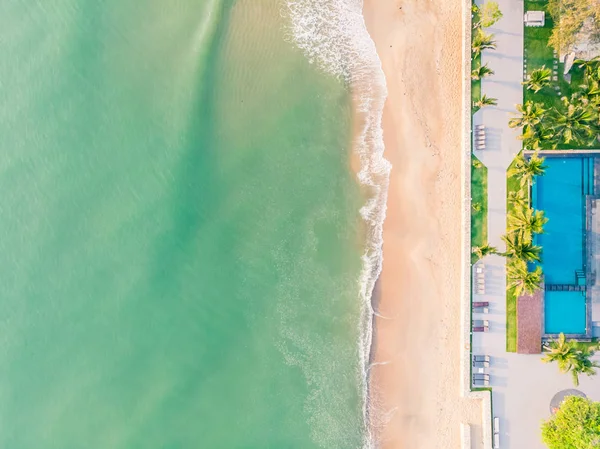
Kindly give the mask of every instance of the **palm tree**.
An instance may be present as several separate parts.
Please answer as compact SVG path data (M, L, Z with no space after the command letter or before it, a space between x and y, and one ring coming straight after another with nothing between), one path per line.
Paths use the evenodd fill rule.
M484 66L480 65L474 69L472 70L471 77L474 80L479 80L485 77L493 75L495 72L491 69L488 67L487 62Z
M553 110L551 115L553 128L557 142L562 142L566 144L573 142L580 144L585 143L592 144L596 137L598 131L597 127L598 115L592 106L583 97L574 95L571 102L564 96L562 100L562 108Z
M525 133L526 131L540 123L545 112L546 112L541 103L535 103L531 101L528 101L524 104L517 104L516 108L520 115L509 120L509 128L523 128Z
M533 272L528 270L527 263L521 260L515 260L508 264L507 265L507 281L508 279L507 289L513 289L517 298L524 294L532 294L541 288L542 276L542 269L538 265Z
M508 198L511 203L517 207L528 207L529 205L529 200L527 196L525 194L524 190L520 190L516 191L513 191L508 193Z
M600 80L600 56L597 56L588 61L582 59L578 59L574 60L574 64L577 64L579 68L584 68L585 78L591 79Z
M494 247L488 244L483 244L485 245L474 247L472 249L472 253L476 255L478 259L480 259L488 255L494 254L498 254L497 248Z
M523 148L526 150L540 150L542 143L553 142L554 135L551 129L547 128L541 123L534 126L529 126L525 128L523 134L517 137L518 139L523 141Z
M540 68L532 71L528 80L522 83L524 85L529 89L537 93L540 90L550 84L552 72L551 69L545 67L545 65Z
M496 43L493 38L494 36L491 34L486 33L478 28L473 37L472 42L472 49L473 57L477 57L483 50L488 49L496 49Z
M545 159L540 157L536 154L534 154L527 160L522 154L518 154L513 165L509 170L507 175L511 176L515 176L519 178L522 187L530 185L533 181L535 177L543 175L546 168L543 164Z
M593 376L597 374L596 368L600 368L600 364L597 362L589 360L595 354L595 350L588 346L582 346L577 353L575 359L572 364L571 371L573 382L575 386L579 386L579 374L585 374L589 376Z
M596 103L599 99L600 93L600 84L598 80L588 79L586 83L579 86L581 90L580 91L580 95L588 101L592 103L592 104Z
M543 226L548 222L548 218L545 217L543 211L537 210L527 207L522 207L516 209L513 213L508 216L508 232L516 232L520 234L520 238L526 243L530 243L533 234L539 234L543 233Z
M557 340L552 340L543 346L548 352L542 360L544 363L557 362L560 373L568 373L576 362L577 356L577 345L576 341L572 340L567 341L563 332L561 333Z
M488 97L485 93L480 99L479 101L475 102L475 106L481 108L485 106L492 105L497 105L497 99L495 98Z
M511 233L502 236L502 240L506 243L506 252L502 254L504 256L522 260L528 262L541 262L541 247L533 244L534 243L524 241L518 233Z

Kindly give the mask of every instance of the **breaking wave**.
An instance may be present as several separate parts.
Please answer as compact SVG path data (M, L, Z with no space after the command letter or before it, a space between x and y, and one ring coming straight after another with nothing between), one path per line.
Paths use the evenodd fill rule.
M291 19L290 37L312 63L316 64L323 70L342 80L350 86L353 95L355 111L358 115L360 129L355 130L354 151L360 156L360 169L357 175L360 183L367 193L367 200L360 211L367 228L366 249L362 257L362 268L359 283L362 306L359 347L363 401L363 413L365 425L364 449L372 449L375 444L371 429L376 423L370 421L374 420L368 387L369 358L372 340L372 293L382 267L383 224L386 214L386 205L391 165L383 156L384 148L382 122L383 107L387 94L385 78L375 46L367 30L362 12L363 0L286 0L287 13Z

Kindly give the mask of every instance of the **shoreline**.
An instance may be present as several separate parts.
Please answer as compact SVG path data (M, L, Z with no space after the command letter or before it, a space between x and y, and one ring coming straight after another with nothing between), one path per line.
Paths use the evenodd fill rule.
M463 101L462 84L464 43L462 1L436 0L426 5L416 0L405 0L384 5L374 0L364 0L363 15L385 72L388 93L382 120L385 145L384 157L392 163L387 205L387 215L383 227L383 268L373 294L372 304L375 310L371 352L373 366L369 380L371 429L381 449L460 447L462 423L471 424L475 439L481 439L481 403L463 397L461 349L462 280L461 241L463 236L462 201L463 140L461 119Z

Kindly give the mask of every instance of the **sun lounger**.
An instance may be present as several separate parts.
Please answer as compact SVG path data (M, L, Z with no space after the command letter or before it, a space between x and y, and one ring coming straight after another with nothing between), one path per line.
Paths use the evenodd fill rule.
M476 293L480 295L484 295L485 293L485 289L483 285L480 286L479 285L476 291Z
M488 380L490 379L490 375L489 374L481 373L474 373L473 375L473 379L484 379Z
M500 448L500 444L499 435L500 434L496 433L493 438L494 438L494 449L498 449Z
M483 274L484 272L485 266L483 265L478 265L475 270L476 274Z
M486 355L473 355L473 360L476 362L487 362L489 363L491 359L490 360L490 356Z
M478 387L488 387L489 385L489 380L483 379L473 379L473 386Z
M494 423L493 430L494 428L494 433L499 433L499 421L500 423L499 417L494 417Z
M477 307L479 308L473 308L473 312L476 313L488 314L489 313L489 309L486 307L482 307L484 308Z
M490 364L489 361L479 361L473 360L473 367L478 367L489 368Z
M487 307L489 306L489 302L487 301L476 301L472 303L473 308L474 307Z
M473 327L473 332L487 332L489 331L489 327L487 326L476 326L478 327Z

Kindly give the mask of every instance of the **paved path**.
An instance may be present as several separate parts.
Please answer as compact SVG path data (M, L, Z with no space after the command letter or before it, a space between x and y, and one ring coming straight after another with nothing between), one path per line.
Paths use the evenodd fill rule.
M519 131L508 128L508 121L514 113L516 104L522 103L523 93L521 82L523 78L523 0L497 0L504 17L487 31L494 34L497 45L496 50L485 50L482 55L482 64L486 63L496 74L482 80L482 94L498 99L498 106L487 106L476 113L473 118L473 125L484 124L486 129L486 150L473 152L488 167L488 242L502 251L506 247L500 238L506 232L506 170L522 146L517 138ZM521 372L520 356L506 353L506 292L505 258L498 256L488 256L482 262L485 266L485 281L486 289L484 295L473 295L473 301L490 301L490 306L488 315L474 315L472 319L488 319L490 327L489 333L477 333L473 335L473 354L486 354L491 356L492 362L488 371L491 377L493 414L501 419L500 448L533 448L539 441L539 423L531 429L519 428L517 422L521 416L512 406L524 406L517 393L520 378L527 379L527 372ZM540 363L536 357L534 363ZM532 361L535 356L528 359Z
M506 170L521 148L521 143L517 138L521 131L508 128L508 120L515 114L515 105L523 102L523 88L521 84L523 77L523 0L497 0L504 17L487 31L493 33L497 42L497 50L485 50L482 55L482 64L486 63L496 74L482 80L482 94L498 99L498 106L486 106L475 114L473 120L474 124L484 124L486 128L486 150L475 151L475 155L488 167L488 239L490 244L499 248L505 247L500 237L506 231Z

